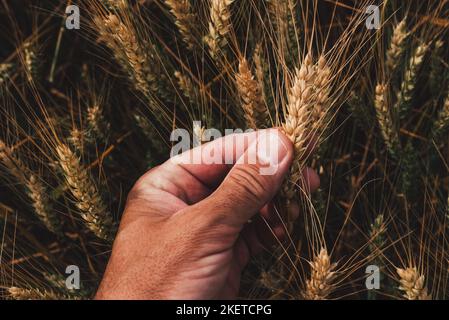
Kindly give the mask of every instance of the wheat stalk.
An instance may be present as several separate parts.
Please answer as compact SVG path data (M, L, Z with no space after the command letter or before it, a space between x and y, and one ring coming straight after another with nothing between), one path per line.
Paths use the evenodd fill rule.
M234 0L211 0L210 10L210 14L209 33L205 36L204 41L208 45L211 56L215 59L219 57L220 51L228 44L227 36L231 29L231 16L230 7Z
M389 151L393 156L397 156L398 152L399 144L399 138L398 133L393 122L388 105L387 86L383 84L377 84L375 91L375 96L374 103L378 122L384 141L387 146Z
M326 249L322 248L319 253L319 254L314 257L313 261L309 262L311 269L311 274L310 279L306 280L306 285L303 293L303 297L307 300L322 300L326 299L330 295L334 288L334 282L336 275L335 269L337 265L336 263L332 263Z
M196 42L196 38L193 32L197 25L195 16L192 12L192 9L189 0L166 0L165 3L170 7L170 11L176 19L175 23L183 37L183 39L189 49L192 50Z
M244 112L244 117L249 128L256 129L264 127L268 118L267 109L262 98L261 89L259 84L255 79L249 67L248 62L245 58L240 59L238 72L236 75L236 81L237 87L242 103L242 108Z
M31 204L38 217L49 230L55 233L60 233L61 229L59 220L55 214L50 202L47 190L36 175L30 172L28 168L20 159L13 155L13 151L0 139L0 162L3 162L10 172L17 180L23 184L31 201Z
M111 240L115 230L115 226L106 206L103 202L96 186L88 174L87 170L83 168L78 157L73 153L69 147L63 144L59 144L56 149L61 169L62 167L66 182L76 202L76 206L80 210L81 216L89 229L98 237L105 240Z
M397 95L397 101L395 107L401 119L406 116L409 109L410 103L413 97L413 93L415 89L417 79L420 68L424 60L425 55L428 47L427 45L419 45L416 49L410 60L406 69L404 78L401 85L401 88Z
M425 286L425 276L419 273L416 267L410 267L405 269L397 268L396 270L400 278L400 284L399 289L404 292L404 297L409 300L430 300L432 295L429 295Z
M393 34L390 41L390 45L386 55L386 64L389 75L393 74L394 70L396 69L400 62L400 58L405 50L405 41L408 36L407 28L406 19L403 19L400 23L396 25L393 31Z

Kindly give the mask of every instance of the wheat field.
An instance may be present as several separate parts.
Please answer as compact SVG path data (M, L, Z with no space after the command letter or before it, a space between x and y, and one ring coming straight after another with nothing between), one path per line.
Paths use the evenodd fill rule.
M448 300L449 294L449 0L377 1L379 28L367 28L369 0L91 0L81 1L19 0L0 2L0 299L91 299L103 275L129 189L144 172L170 158L170 132L181 127L203 142L206 130L281 128L294 144L295 160L276 200L276 209L289 233L288 241L267 249L250 263L242 278L241 299L369 299ZM309 194L301 173L307 165L318 171L322 185L316 193ZM65 287L66 269L70 265L77 265L81 272L81 288L73 291ZM80 7L80 29L68 29L66 7L74 4ZM378 266L380 289L366 288L367 266ZM291 217L292 206L300 204L300 218Z

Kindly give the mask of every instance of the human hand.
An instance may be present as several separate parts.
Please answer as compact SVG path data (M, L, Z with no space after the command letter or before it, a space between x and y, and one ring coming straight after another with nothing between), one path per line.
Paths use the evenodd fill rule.
M271 202L281 186L293 160L293 148L288 138L274 128L250 133L226 136L182 154L149 171L139 179L129 194L127 203L106 271L96 297L98 299L224 299L235 298L239 291L241 273L251 257L286 237L286 231ZM202 155L213 147L220 157L229 159L229 151L233 156L235 165L219 164L186 164L186 160L195 155ZM311 169L306 169L303 173L308 189L312 191L318 187L319 179ZM269 162L277 166L272 175L261 175L261 169ZM252 157L256 153L258 162L246 163L245 159ZM277 147L277 153L264 150L268 145ZM294 214L299 215L299 206L293 206ZM270 155L273 159L267 159L266 155Z

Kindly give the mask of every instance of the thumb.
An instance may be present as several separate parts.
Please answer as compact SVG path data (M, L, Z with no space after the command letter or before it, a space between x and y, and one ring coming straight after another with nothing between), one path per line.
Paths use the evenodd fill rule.
M209 212L220 215L220 221L240 228L265 205L272 200L277 193L283 182L284 178L290 167L293 157L293 149L292 144L288 138L278 130L274 129L257 131L257 138L247 149L232 168L222 183L218 188L209 198Z

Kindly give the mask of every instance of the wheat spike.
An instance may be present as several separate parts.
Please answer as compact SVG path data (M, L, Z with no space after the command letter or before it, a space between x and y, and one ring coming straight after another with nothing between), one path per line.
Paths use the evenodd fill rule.
M311 275L309 280L306 280L306 286L303 295L306 300L323 300L327 298L331 293L334 288L334 281L336 276L335 269L337 265L336 263L331 263L330 258L325 248L322 248L317 256L314 257L313 261L309 263L311 267Z
M442 133L446 132L449 127L449 95L448 95L445 100L443 106L443 107L439 112L436 120L433 126L433 134L435 138L441 137Z
M153 71L149 63L148 57L149 57L148 51L143 49L140 45L133 30L121 21L117 15L113 14L109 14L104 20L98 18L95 20L100 32L101 37L114 53L115 57L122 65L127 72L136 89L147 96L158 93L158 78Z
M30 289L15 287L9 287L8 292L11 299L18 300L67 300L71 299L71 297L59 294L55 292L48 290L43 290L34 288Z
M328 114L329 110L328 110L330 102L330 90L331 92L330 81L331 71L324 56L319 58L316 68L316 77L314 83L315 97L315 101L313 105L312 118L312 126L313 134L320 138L325 128L326 122L326 117Z
M174 75L177 80L178 85L182 92L184 96L188 98L191 103L196 103L196 99L199 97L199 93L196 86L194 84L190 78L186 75L185 75L178 71L177 70L174 74Z
M253 59L255 67L255 77L258 83L259 89L261 96L261 100L265 102L266 100L265 89L264 70L264 66L262 56L262 50L261 45L262 44L258 43L255 48L253 55Z
M103 110L100 104L94 104L88 107L87 112L87 116L88 132L92 138L92 134L93 134L103 139L106 137L110 129L110 124L105 118L103 114Z
M226 45L228 43L227 36L231 29L231 16L230 7L234 0L211 0L210 13L209 34L205 36L204 41L208 45L210 53L213 58L218 58L220 52Z
M31 43L26 43L24 46L24 63L26 70L26 74L28 81L32 82L33 80L37 80L39 75L39 60L35 48L32 47Z
M308 54L301 65L300 69L296 69L294 80L288 95L288 104L287 102L285 121L283 125L283 129L286 135L290 138L294 145L295 153L295 159L294 163L298 163L305 152L307 145L306 139L308 134L307 129L311 115L313 99L313 87L316 75L316 71L314 67L312 57Z
M27 194L31 201L31 204L38 217L47 228L54 233L58 233L61 231L60 222L54 212L49 199L47 190L36 175L30 172L28 168L20 159L13 155L13 151L0 139L0 162L3 162L10 172L17 180L23 184L26 190Z
M425 286L425 276L419 273L416 267L410 267L405 269L397 268L396 270L400 278L400 284L399 289L404 292L404 297L409 300L430 300L432 295L429 295Z
M76 202L76 206L80 210L81 216L90 230L98 237L105 240L111 240L115 229L114 224L105 204L103 202L96 186L89 176L87 170L83 168L78 157L74 154L68 146L60 143L56 149L60 165L63 171L68 186Z
M193 33L197 25L195 16L192 12L192 9L189 0L166 0L165 2L170 8L171 12L177 21L175 23L183 37L184 42L186 43L188 48L192 50L196 42L196 38Z
M383 84L377 84L375 91L375 104L376 114L378 122L384 141L388 148L388 151L394 156L396 156L398 151L399 145L399 140L398 133L391 117L390 111L388 107L387 86Z
M407 68L405 74L400 90L397 95L397 101L395 106L395 110L398 110L401 119L406 116L409 108L410 103L413 97L413 93L415 89L417 79L420 68L424 60L425 55L428 47L427 45L419 45L416 49L410 60Z
M388 49L386 56L386 63L389 75L391 75L400 63L400 58L405 50L405 41L408 36L406 20L405 19L396 25L393 31L393 34L390 41L390 46Z
M242 58L239 63L239 69L236 75L236 80L237 88L242 102L242 107L244 112L244 116L248 126L253 129L261 128L266 125L267 117L268 119L267 109L262 99L261 89L258 82L255 79L249 67L248 62L245 58Z
M4 63L0 64L0 86L1 86L6 83L11 76L11 73L13 69L13 64L7 63Z

